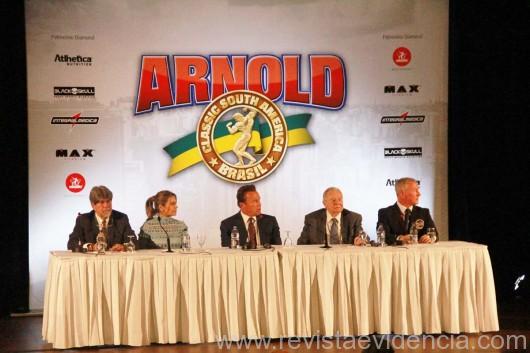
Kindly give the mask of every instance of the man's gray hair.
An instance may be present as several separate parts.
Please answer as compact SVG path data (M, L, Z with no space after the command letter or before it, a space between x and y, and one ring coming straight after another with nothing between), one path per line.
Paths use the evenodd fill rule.
M333 191L337 191L341 193L342 194L341 190L339 188L335 187L331 186L333 187L328 187L323 193L323 200L327 199L326 198L327 194Z
M91 203L91 204L95 204L103 200L112 200L113 196L112 192L105 186L101 185L102 186L94 186L91 190L89 195L89 199Z
M407 177L406 177L398 179L395 183L395 190L396 194L400 193L398 192L405 189L406 185L410 182L417 183L417 180L413 178Z

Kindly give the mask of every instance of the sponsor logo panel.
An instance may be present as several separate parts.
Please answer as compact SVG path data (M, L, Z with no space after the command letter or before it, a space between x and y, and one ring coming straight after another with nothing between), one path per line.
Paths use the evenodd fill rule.
M54 60L55 63L65 64L68 66L92 66L93 62L93 61L92 57L88 56L77 55L61 54L56 54Z
M69 160L83 160L94 157L94 149L56 149L55 153L55 157L58 158Z
M390 157L421 157L422 155L422 147L395 147L391 148L384 148L384 156L385 158Z
M57 125L57 124L61 125L65 125L64 124L73 126L78 125L91 125L98 124L99 120L99 117L81 117L81 113L77 113L70 117L52 117L51 122L51 124Z
M401 124L408 123L406 124L419 123L423 123L425 119L425 115L409 115L409 111L404 113L398 116L383 116L381 119L381 124Z
M85 188L86 182L85 178L79 173L72 173L67 176L65 181L65 185L68 190L73 193L78 193L82 191Z
M54 86L53 92L55 97L95 97L95 87L91 86Z

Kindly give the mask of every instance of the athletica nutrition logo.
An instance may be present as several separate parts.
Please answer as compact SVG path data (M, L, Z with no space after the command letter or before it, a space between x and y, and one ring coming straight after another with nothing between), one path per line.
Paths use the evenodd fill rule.
M72 173L67 176L67 177L65 181L65 185L68 190L73 193L77 193L82 191L84 188L86 184L85 178L81 174L77 173Z
M387 179L386 184L386 186L389 186L394 187L396 182L400 179ZM421 183L421 181L420 180L416 180L417 184L420 185Z
M408 48L404 47L400 47L396 49L395 49L392 57L395 65L402 67L406 66L410 63L412 59L412 55L410 50Z
M385 94L406 95L404 94L411 95L417 93L419 93L419 89L420 85L414 84L410 84L408 85L388 85L384 86L384 92Z
M399 147L395 148L384 148L384 154L385 158L388 157L421 157L422 155L422 147Z
M81 113L77 113L71 117L53 117L51 121L51 124L65 124L75 126L73 125L86 124L93 125L98 123L99 119L99 117L81 117Z
M92 57L85 57L80 55L72 56L65 54L64 55L56 54L54 62L66 64L68 66L91 66L92 64Z
M408 112L406 112L399 116L383 116L381 119L381 124L394 124L415 123L423 123L425 119L425 115L411 115L410 116Z
M56 153L55 154L56 158L60 158L68 160L78 160L82 159L83 160L89 158L93 158L94 149L56 149Z
M95 87L92 86L90 87L68 86L54 86L54 96L57 97L95 97Z

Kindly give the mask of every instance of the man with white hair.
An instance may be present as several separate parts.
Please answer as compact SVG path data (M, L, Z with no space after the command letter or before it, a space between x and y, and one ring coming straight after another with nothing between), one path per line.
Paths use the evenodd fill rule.
M389 207L383 208L378 211L378 224L384 227L386 235L386 243L392 245L398 242L406 244L412 243L412 237L410 233L411 226L418 220L423 220L424 224L423 228L418 230L419 243L430 243L431 239L426 233L428 228L436 228L428 208L424 208L417 206L420 195L419 186L416 180L412 178L406 177L398 180L395 184L395 190L397 198L397 202Z
M353 244L355 239L362 228L362 215L343 208L343 201L342 192L337 187L328 187L323 194L323 208L308 214L305 216L304 227L301 234L297 242L298 245L309 244L324 244L326 236L329 244Z

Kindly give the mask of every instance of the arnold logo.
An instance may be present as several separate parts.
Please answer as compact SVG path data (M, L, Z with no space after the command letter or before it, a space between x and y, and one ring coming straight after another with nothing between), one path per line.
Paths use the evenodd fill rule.
M65 54L64 55L56 54L54 62L65 63L69 66L91 66L92 64L92 57L85 57L80 55L72 56Z
M249 57L245 55L212 55L207 58L199 55L174 55L171 60L168 55L142 56L136 102L135 114L139 114L153 112L155 108L162 110L198 104L208 104L223 94L231 91L244 90L256 92L265 96L273 102L281 100L283 104L301 105L324 109L339 110L344 106L346 99L347 76L344 63L340 57L326 54L308 55L308 72L303 72L301 68L302 55L289 54L279 57L272 55L258 55ZM308 81L307 89L302 88L302 82Z
M81 113L77 113L71 117L53 117L51 121L51 124L66 124L74 126L74 125L83 124L97 124L99 120L99 117L81 117Z
M84 97L95 96L95 87L59 87L55 86L54 89L54 96L80 96Z
M397 85L399 86L393 85L388 85L384 86L384 93L387 94L406 94L419 93L419 89L420 85L414 85L416 84L412 85Z
M384 151L384 156L387 157L421 157L422 155L422 147L399 147L395 148L385 148Z
M409 123L423 123L425 119L425 115L411 115L410 116L408 112L406 112L399 116L383 116L381 120L381 124L395 124L400 123L398 124Z
M81 159L92 158L93 156L94 149L84 149L80 150L74 149L70 150L66 149L57 149L56 152L56 157L58 158L73 159Z

